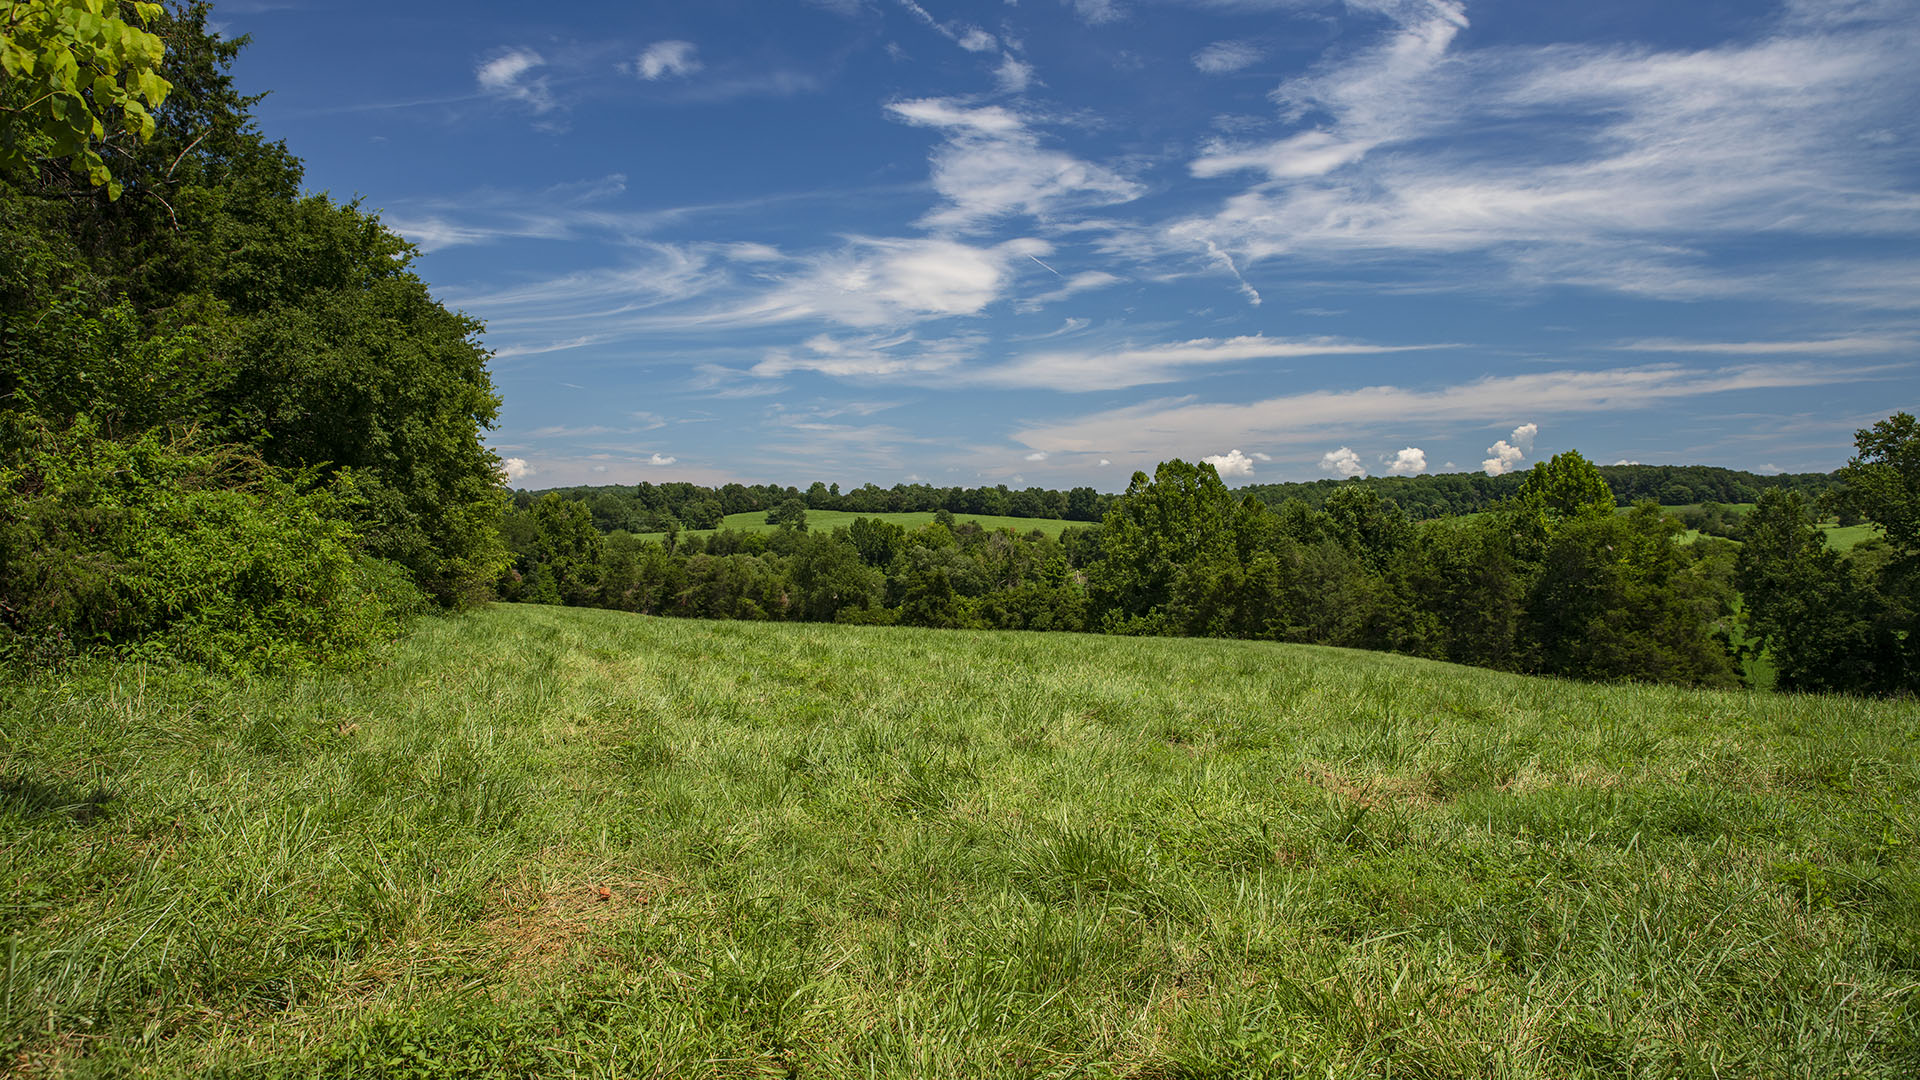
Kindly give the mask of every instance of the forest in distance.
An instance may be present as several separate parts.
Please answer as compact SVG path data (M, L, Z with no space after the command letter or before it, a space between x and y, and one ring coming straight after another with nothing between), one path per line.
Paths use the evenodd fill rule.
M523 511L545 493L588 505L601 532L663 533L675 528L701 530L718 528L728 515L767 510L796 499L809 510L867 514L945 511L958 515L1050 519L1094 524L1102 519L1116 496L1085 486L1063 491L1038 487L1010 489L1005 484L967 488L903 482L886 489L870 482L842 493L840 484L815 481L807 487L730 483L716 488L681 482L519 489L514 492L514 505ZM1519 493L1526 474L1473 472L1249 484L1233 489L1277 509L1292 499L1318 510L1338 491L1359 486L1392 501L1413 521L1481 512ZM1790 490L1812 499L1836 486L1836 477L1830 473L1762 474L1719 467L1623 464L1595 467L1622 507L1645 499L1670 508L1704 504L1752 504L1768 490Z
M1839 473L1775 478L1712 468L1595 467L1572 450L1513 477L1442 476L1228 489L1211 465L1169 461L1119 494L912 487L858 489L644 485L517 493L504 530L515 563L499 585L503 599L689 617L1244 638L1383 650L1497 669L1589 679L1891 693L1915 687L1913 544L1898 522L1913 497L1914 419L1902 413L1858 435L1861 456ZM1101 517L1051 535L1039 529L987 528L960 515L1094 505ZM935 520L913 529L877 516L811 532L807 511L898 513L933 508ZM1827 545L1816 516L1878 524L1885 534L1843 553ZM771 530L681 533L677 511L701 523L765 509ZM1694 497L1704 491L1754 504L1708 502L1664 513L1653 496ZM1415 519L1397 500L1412 491L1416 505L1457 507L1449 515ZM1623 513L1618 491L1650 491Z

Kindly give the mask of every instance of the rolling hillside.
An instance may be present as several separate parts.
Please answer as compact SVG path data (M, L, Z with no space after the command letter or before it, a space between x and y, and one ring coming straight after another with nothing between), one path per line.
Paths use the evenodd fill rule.
M830 531L835 528L851 525L856 519L864 517L895 523L909 529L915 529L933 522L936 512L868 513L825 510L808 510L807 525L810 530ZM1085 528L1097 523L1057 519L955 514L956 524L975 522L987 530L1010 528L1023 533L1037 530L1054 539L1069 527ZM764 510L726 515L723 528L739 532L773 533L779 526L767 524ZM709 535L719 530L685 530L682 535ZM640 538L658 540L664 533L639 533Z
M1562 683L1365 653L1257 643L649 619L605 611L503 606L422 625L376 670L251 685L105 665L0 688L0 915L6 942L0 1051L17 1075L585 1076L1911 1076L1920 1055L1920 717L1909 703Z

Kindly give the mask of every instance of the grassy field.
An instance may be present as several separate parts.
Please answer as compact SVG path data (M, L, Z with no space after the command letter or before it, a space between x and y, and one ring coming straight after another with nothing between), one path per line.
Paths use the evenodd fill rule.
M854 520L864 517L892 522L909 529L916 529L935 520L935 512L885 513L864 514L844 511L808 510L807 524L810 531L829 532L838 527L850 526ZM955 515L956 523L972 521L989 530L1012 528L1024 534L1036 529L1055 539L1068 527L1087 527L1093 523L1054 519L1024 518L988 515ZM765 510L728 515L724 519L724 527L737 532L773 533L779 527L767 524ZM709 535L716 530L685 530L682 535ZM648 539L658 539L664 535L660 533L635 534Z
M1911 1077L1920 1072L1920 711L1908 703L1560 683L1340 650L1230 642L658 620L601 611L503 607L422 625L379 669L244 686L110 667L0 687L0 930L5 934L0 1068L18 1075L311 1076Z
M1870 524L1843 526L1834 521L1819 522L1819 528L1825 533L1828 545L1839 552L1849 551L1863 541L1881 536L1881 532L1878 527ZM1705 504L1689 504L1685 506L1663 506L1662 510L1674 515L1682 511L1701 509ZM1750 503L1723 504L1728 509L1743 514L1752 510L1756 504ZM1682 542L1690 543L1696 541L1703 535L1699 531L1689 529L1681 536ZM1622 512L1628 512L1629 508L1622 508Z

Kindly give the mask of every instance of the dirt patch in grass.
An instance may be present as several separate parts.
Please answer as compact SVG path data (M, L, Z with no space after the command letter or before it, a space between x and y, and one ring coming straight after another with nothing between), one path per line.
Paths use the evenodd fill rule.
M663 875L605 863L584 867L533 863L494 883L480 933L492 948L503 954L508 968L540 973L562 962L604 927L646 917L655 900L669 890L672 882Z
M1373 809L1393 805L1434 806L1437 801L1432 795L1430 782L1424 777L1373 776L1356 779L1346 778L1321 762L1309 761L1302 766L1305 777L1316 786L1346 798L1361 806Z

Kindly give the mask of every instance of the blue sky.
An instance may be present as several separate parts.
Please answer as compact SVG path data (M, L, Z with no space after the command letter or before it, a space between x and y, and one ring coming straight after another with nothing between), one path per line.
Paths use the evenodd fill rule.
M255 36L235 70L265 129L306 160L311 188L360 199L425 251L418 267L442 300L484 320L504 409L492 440L519 487L648 481L1124 487L1132 472L1171 457L1214 459L1230 483L1522 467L1567 447L1595 459L1799 471L1842 465L1855 429L1920 402L1920 64L1920 6L1905 0L1572 3L1549 0L708 0L700 3L232 2L214 12L225 33Z

